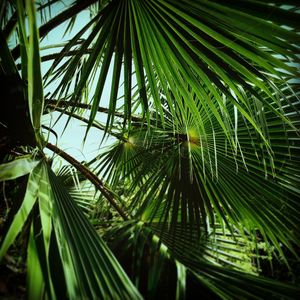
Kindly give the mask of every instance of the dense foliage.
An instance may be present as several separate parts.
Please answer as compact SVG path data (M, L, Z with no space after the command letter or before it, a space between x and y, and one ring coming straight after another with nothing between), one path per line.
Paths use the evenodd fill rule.
M0 131L1 229L0 252L1 265L0 292L4 297L38 299L192 299L199 295L205 299L297 299L300 295L299 279L300 159L299 126L300 122L299 79L300 48L299 3L293 0L225 0L105 0L59 1L3 0L0 4L0 74L2 86ZM90 130L96 129L100 132L96 141L100 149L92 159L80 161L60 145L64 136L56 132L55 121L65 120L65 130L75 119L87 127L81 142L88 142Z

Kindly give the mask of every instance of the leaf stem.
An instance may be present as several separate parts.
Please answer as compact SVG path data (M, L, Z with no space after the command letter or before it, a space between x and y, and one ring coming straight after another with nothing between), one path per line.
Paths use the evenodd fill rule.
M62 108L71 107L75 107L79 108L88 109L90 110L92 106L89 104L81 103L73 101L58 100L50 99L45 99L45 102L48 108L49 107L51 109L56 110L57 107L64 107ZM97 111L103 113L109 113L109 109L104 107L98 107ZM143 118L135 116L131 116L131 120L137 122L144 120ZM124 114L118 112L114 112L115 116L122 118L126 117L124 115Z
M78 161L62 150L60 149L56 146L50 143L47 143L46 146L49 149L60 156L68 162L73 166L83 175L89 180L93 183L96 188L96 189L100 190L103 195L115 209L120 215L124 220L128 220L128 217L122 209L118 205L114 196L105 186L101 179L100 179L92 172Z

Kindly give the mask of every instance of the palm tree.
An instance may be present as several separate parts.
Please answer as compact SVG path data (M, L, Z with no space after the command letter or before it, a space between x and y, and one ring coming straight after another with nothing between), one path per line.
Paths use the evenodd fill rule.
M160 297L181 299L195 297L195 290L205 298L240 299L295 299L300 292L299 282L284 283L263 276L265 266L279 265L293 272L294 263L299 263L299 106L299 10L297 1L289 0L257 1L157 0L66 1L67 5L61 6L60 1L5 1L0 3L1 33L0 62L1 81L4 85L3 106L1 113L1 156L0 177L4 184L2 190L7 207L0 248L0 259L5 260L5 254L22 231L26 250L27 293L29 299L135 299ZM78 119L86 125L86 135L93 126L105 134L99 143L109 136L114 138L112 144L89 161L80 162L49 141L49 134L59 137L44 118L56 112L66 118L66 128L71 119ZM44 54L41 41L68 21L64 42L59 45L46 44L51 54ZM79 32L71 33L77 16L89 8L90 19L81 20ZM57 170L46 148L70 164ZM111 89L107 105L102 107L104 90L107 83ZM107 115L105 123L99 117L99 113Z

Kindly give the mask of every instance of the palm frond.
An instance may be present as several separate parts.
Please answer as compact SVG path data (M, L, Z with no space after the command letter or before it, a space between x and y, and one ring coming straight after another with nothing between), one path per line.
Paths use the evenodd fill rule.
M57 283L52 276L56 276L54 267L50 263L50 254L57 256L63 269L66 287L65 296L71 299L75 299L80 295L84 297L100 297L115 299L141 299L140 295L108 248L71 197L64 186L45 162L40 162L31 172L29 176L26 193L23 201L1 243L0 253L1 259L12 244L28 218L29 214L33 210L33 216L29 244L28 266L29 270L29 294L34 296L47 294L50 298L55 298L56 293L60 294ZM35 203L39 204L33 209ZM56 239L55 243L51 235ZM53 251L59 251L54 254ZM37 273L33 274L35 269Z
M66 191L59 182L50 169L49 172L49 178L54 198L53 209L54 216L57 221L54 225L59 244L63 243L68 250L69 254L69 259L76 258L76 262L72 260L67 261L68 268L74 268L76 278L76 282L67 282L70 294L78 298L78 291L82 296L95 297L101 295L104 297L131 299L136 299L140 298L139 294L129 280L117 261L104 243L100 238ZM73 288L75 284L80 286ZM67 276L69 271L65 270ZM61 253L61 256L65 254Z
M14 160L0 165L0 181L10 180L26 175L32 171L37 165L40 161L31 156L33 155L24 155Z
M274 111L265 109L264 122L269 129L268 138L275 151L270 158L267 148L261 147L262 139L244 118L236 118L236 147L232 148L227 142L226 136L216 121L214 127L211 127L212 119L208 113L202 112L206 118L203 124L205 131L199 131L191 113L184 117L178 115L169 126L165 120L165 129L132 129L127 138L118 142L99 158L98 165L99 171L114 187L121 183L127 190L126 195L136 195L126 199L135 211L139 208L136 217L142 216L143 220L164 223L167 228L180 224L184 227L188 224L194 224L200 229L200 224L206 224L207 228L217 220L223 223L233 232L235 227L248 231L255 235L257 229L267 243L271 242L282 255L280 243L284 244L293 252L293 245L299 238L296 233L299 208L296 200L299 196L299 191L295 188L295 184L287 182L286 175L293 183L298 181L297 171L289 166L297 164L298 154L291 148L300 149L295 130L287 129L282 121L272 124L275 117ZM236 117L236 109L229 110L234 120ZM298 126L295 112L291 122ZM281 148L277 151L276 144L280 137ZM284 109L289 115L288 104ZM285 98L280 106L284 107ZM299 102L295 102L296 108ZM275 237L274 231L278 232Z
M39 188L39 183L41 179L41 169L42 167L40 162L31 171L28 179L26 191L24 198L24 200L21 205L18 209L13 218L9 218L12 220L7 228L7 232L3 236L1 241L0 254L0 258L1 260L8 249L12 244L17 236L21 231L35 203L36 202ZM20 176L24 174L18 174Z
M156 275L159 279L157 284L148 286L148 287L159 288L159 284L165 279L163 271L160 269L162 264L170 263L177 267L177 279L173 278L177 283L178 291L177 296L181 293L183 298L188 289L186 285L186 274L189 274L197 279L201 285L208 287L215 295L223 299L231 299L237 297L252 297L258 299L266 295L286 299L291 299L300 292L299 288L283 284L278 284L274 281L260 277L254 272L250 276L249 271L251 263L247 246L243 249L239 244L248 243L241 235L239 240L235 240L229 235L227 240L221 232L217 233L217 244L220 248L209 249L209 239L203 238L199 240L196 230L194 235L184 235L180 229L177 233L172 232L169 236L165 230L161 232L162 227L155 227L142 222L137 222L131 221L111 228L105 236L111 245L113 249L119 249L121 244L122 253L118 252L122 262L122 257L127 257L124 263L131 272L131 276L138 280L142 272L145 277L145 269L148 269L148 275L151 279L151 270L154 266L155 260L159 260L160 256L164 257L155 271ZM224 254L229 256L228 263L232 259L231 263L223 265L222 256ZM224 241L229 242L232 248L223 248ZM144 293L152 293L153 297L157 291L148 291ZM235 256L230 255L231 251L235 251ZM240 266L238 262L239 258L243 262ZM209 256L209 253L214 253L215 256ZM172 291L169 291L169 298ZM163 239L158 237L163 235ZM192 246L187 243L191 242ZM146 268L149 263L150 267Z
M0 77L5 86L3 97L7 109L1 111L0 129L1 133L0 146L0 181L11 181L3 184L3 191L11 187L8 202L5 194L8 216L1 239L0 254L2 259L23 229L28 235L27 252L28 298L71 298L137 299L157 297L183 299L190 296L192 286L200 288L204 297L255 299L269 298L293 299L300 294L299 286L263 278L264 264L280 262L285 269L291 269L291 256L299 261L300 178L299 97L299 8L296 0L271 1L253 0L227 1L203 0L148 0L74 1L57 12L58 1L6 1L0 4ZM85 141L90 128L95 127L103 131L102 143L108 135L113 136L113 143L88 163L79 161L46 140L43 136L41 116L56 111L67 119L65 129L71 119L81 120L87 127ZM72 165L61 169L57 176L43 152L44 145ZM65 31L59 43L40 47L41 39L67 20ZM90 19L82 22L77 32L77 14L90 7ZM60 138L49 125L43 127L54 134L58 143ZM115 251L116 258L106 243ZM99 113L105 113L105 121Z
M57 91L64 91L69 84L84 50L91 44L92 52L82 67L80 79L73 94L70 96L72 101L79 98L95 67L100 68L91 111L90 122L94 119L101 97L110 62L114 60L114 71L112 78L109 123L113 121L120 81L121 59L124 58L124 89L124 108L129 119L131 107L130 98L133 81L132 76L133 70L131 66L133 61L142 107L146 110L151 102L162 116L161 100L158 87L162 88L171 107L174 102L167 89L171 88L177 99L181 98L191 111L196 113L195 105L190 100L190 89L192 89L204 108L211 111L225 133L230 136L224 118L228 118L227 108L223 104L223 95L227 98L231 106L235 106L240 114L247 119L260 135L267 145L267 140L251 116L249 105L250 101L247 93L258 99L258 101L288 122L286 118L277 109L279 104L272 91L282 95L273 83L274 75L277 82L285 83L286 72L297 77L297 69L285 63L286 58L296 63L298 59L296 55L298 51L294 43L299 39L297 33L298 27L292 30L285 29L279 25L270 17L273 22L260 19L250 14L246 9L241 11L232 7L228 4L219 4L209 1L188 3L190 2L149 1L143 2L113 1L99 12L95 27L80 49L80 53L70 60L63 80ZM282 23L291 24L284 9L274 8ZM256 92L252 85L259 87L261 95ZM211 99L212 95L217 100L212 104ZM266 9L272 9L271 5L265 4ZM294 19L298 13L292 13ZM101 66L96 62L102 60ZM256 30L258 25L262 31ZM219 113L221 108L224 116ZM90 44L95 37L95 43ZM74 43L73 39L69 47ZM268 96L271 100L266 100Z

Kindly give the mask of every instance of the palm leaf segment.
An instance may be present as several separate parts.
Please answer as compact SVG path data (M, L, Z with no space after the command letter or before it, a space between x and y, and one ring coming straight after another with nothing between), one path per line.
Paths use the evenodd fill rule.
M36 161L30 161L32 166L28 180L26 193L24 200L9 224L7 232L1 244L0 252L1 258L12 243L28 218L31 223L31 233L28 248L28 272L29 288L28 292L30 297L44 297L46 293L53 299L67 297L73 299L79 297L98 298L101 294L103 298L118 299L140 299L139 294L115 258L71 197L62 183L45 162L41 161L36 165ZM65 276L57 275L57 270L61 270ZM9 175L1 177L1 181L7 179ZM29 217L30 213L34 215Z
M227 234L217 228L216 234L208 238L203 235L200 239L197 230L190 231L188 235L178 228L178 232L168 232L164 229L162 234L162 228L152 223L150 226L143 222L130 221L111 228L104 237L113 249L117 252L121 261L125 258L128 272L145 295L152 298L165 293L168 297L180 299L189 291L188 277L192 276L198 280L198 287L205 296L209 297L210 292L222 299L235 299L236 295L246 298L250 297L259 299L267 295L277 298L292 299L300 293L298 288L257 277L257 270L253 269L249 253L251 247L251 241L244 238L237 233L234 239L230 233ZM177 281L176 296L174 291L166 292L160 284L166 276L170 276L169 280ZM171 278L173 273L176 269L177 278ZM143 281L147 282L146 288ZM117 234L118 239L114 239Z
M277 83L285 83L288 78L297 74L297 68L285 62L298 62L296 42L300 40L295 25L296 13L290 13L291 17L287 21L285 11L274 7L277 17L272 18L273 24L254 15L247 5L240 11L231 7L230 2L222 5L212 1L112 1L103 8L93 20L94 25L89 36L78 49L78 54L71 58L53 73L55 78L63 75L63 79L53 96L70 96L72 100L78 101L86 87L86 83L95 78L96 86L92 99L92 108L89 127L96 115L108 73L109 66L113 63L113 72L111 86L110 109L107 125L112 124L119 94L119 86L123 74L124 110L126 119L130 119L132 107L131 99L133 87L136 83L140 99L140 109L145 112L148 106L153 105L162 117L161 92L174 113L174 99L182 99L183 103L177 109L183 110L182 105L188 107L199 125L203 122L193 99L200 101L202 109L206 112L211 111L229 140L234 145L231 133L234 127L228 111L234 105L240 115L246 118L261 136L265 145L269 146L263 130L264 126L251 117L256 113L256 107L249 105L254 99L288 122L279 109L278 95L284 96L277 87ZM62 50L61 54L54 62L54 67L62 60L66 51L71 48L84 32L83 31ZM68 94L67 88L72 80L77 85L74 93ZM283 21L294 28L288 30L279 26ZM83 63L81 59L87 48L91 52ZM267 10L271 9L271 5L259 3ZM259 88L259 94L254 87ZM191 98L191 91L195 96Z
M294 167L299 158L298 144L295 140L296 131L287 130L283 122L274 121L274 112L265 110L264 124L270 129L268 138L275 152L270 158L268 151L261 146L262 140L260 136L243 117L235 120L237 126L236 135L237 151L230 146L220 125L215 120L215 125L211 126L213 117L206 114L205 135L199 132L191 114L186 113L185 118L179 116L173 117L172 122L168 122L168 114L165 114L165 128L152 126L150 130L140 124L134 129L98 158L96 167L99 175L104 176L112 187L124 186L127 204L136 217L149 221L164 223L168 228L180 223L184 228L188 223L199 228L203 225L208 229L217 220L227 226L233 232L235 227L252 232L255 236L257 230L281 252L280 241L293 251L293 245L299 238L297 234L297 221L299 213L299 191L294 185L298 180L298 172ZM298 123L297 112L289 118L296 127ZM232 119L236 118L234 108L231 112ZM290 114L288 104L286 115ZM189 120L188 124L182 119Z
M164 211L161 221L175 223L179 220L200 224L209 217L212 223L216 215L212 211L217 212L217 217L228 225L228 218L237 226L243 219L248 231L260 224L258 229L280 249L277 237L273 236L271 228L287 233L288 238L283 234L280 238L292 250L290 241L296 237L288 234L290 226L295 228L296 216L287 217L278 204L279 199L287 199L288 206L294 207L293 198L299 191L290 191L286 196L284 188L276 200L272 195L276 187L271 176L289 189L293 189L292 185L286 183L282 175L275 175L275 169L284 172L290 153L288 142L285 154L277 156L275 167L273 149L275 142L271 142L268 126L275 126L273 140L278 139L278 134L287 135L285 126L295 128L295 124L281 108L298 99L293 92L289 93L286 81L297 74L297 69L285 62L289 61L298 62L296 44L299 39L295 20L297 15L293 13L288 21L284 10L275 8L271 23L252 15L254 10L247 5L242 6L240 11L233 8L230 2L223 5L210 1L189 2L149 1L111 1L95 19L95 26L90 36L80 48L81 54L92 44L93 50L88 56L74 94L70 95L72 100L78 100L89 77L98 59L102 61L100 67L90 120L91 125L99 105L109 65L113 61L114 68L111 89L110 112L114 112L117 104L118 89L122 71L124 75L124 117L130 119L132 87L132 81L136 81L142 110L147 112L147 122L151 124L148 106L156 108L156 119L161 120L161 129L165 128L181 141L172 150L166 146L163 151L168 154L166 159L156 153L157 158L150 155L150 160L157 162L156 168L143 169L139 174L150 174L141 193L146 193L143 209L151 202L153 193L160 199L154 210ZM69 60L63 83L56 91L62 94L79 65L79 55ZM270 204L287 222L276 221L266 211ZM258 160L262 183L265 188L263 196L257 183L255 165ZM171 125L165 119L164 105L168 107ZM270 4L253 3L270 11ZM107 127L112 121L115 113L109 113ZM289 24L293 28L288 30L278 25ZM245 193L240 195L236 190L236 184ZM115 152L114 156L124 149L122 144ZM139 161L135 158L126 161L131 164ZM266 110L270 119L266 122L264 115ZM280 124L272 123L271 118L276 118ZM227 154L233 154L234 162ZM63 67L58 71L65 74ZM257 25L264 29L257 31ZM251 181L251 188L245 183ZM234 172L239 168L239 176ZM251 195L254 187L255 195ZM233 15L237 22L232 21ZM297 176L292 175L294 181Z

